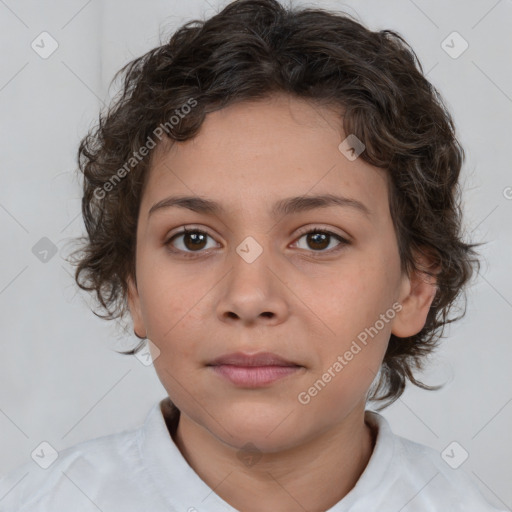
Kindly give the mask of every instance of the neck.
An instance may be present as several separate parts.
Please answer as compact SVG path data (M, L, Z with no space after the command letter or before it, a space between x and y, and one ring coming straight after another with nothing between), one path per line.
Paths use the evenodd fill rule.
M178 411L177 428L170 429L173 439L184 457L201 479L225 501L235 508L244 512L257 512L267 509L294 512L299 508L314 512L326 511L340 501L355 485L367 465L373 450L375 434L364 421L364 406L337 425L312 439L287 450L270 453L260 453L249 463L238 456L240 450L227 445L215 437L206 429Z

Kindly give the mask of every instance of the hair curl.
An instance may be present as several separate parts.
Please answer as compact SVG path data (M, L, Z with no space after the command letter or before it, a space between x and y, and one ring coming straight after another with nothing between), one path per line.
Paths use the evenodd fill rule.
M167 123L164 141L186 141L197 134L207 114L236 102L266 98L277 92L325 105L342 107L344 133L356 135L367 147L360 157L372 165L388 170L389 206L397 236L402 272L420 270L437 278L437 293L422 331L408 338L391 337L378 380L374 384L368 398L389 405L403 393L407 380L425 389L438 389L420 382L414 376L443 335L444 326L464 316L467 306L459 317L448 317L458 297L480 263L473 248L481 244L467 244L462 240L459 177L465 154L456 137L453 121L436 88L423 76L423 69L412 47L397 33L391 30L371 31L344 13L286 7L273 0L236 0L207 21L191 20L174 33L168 42L131 61L115 74L113 81L123 75L122 87L107 111L99 114L99 122L81 141L78 152L79 170L84 173L82 213L88 236L83 237L74 278L81 289L93 292L106 315L94 314L109 320L127 315L127 277L135 277L135 254L137 219L144 186L151 163L151 154L142 159L105 194L98 194L162 124ZM167 121L193 97L198 104L173 127ZM435 262L431 269L421 268L415 254L428 254ZM122 353L133 354L143 346L143 341L135 349Z

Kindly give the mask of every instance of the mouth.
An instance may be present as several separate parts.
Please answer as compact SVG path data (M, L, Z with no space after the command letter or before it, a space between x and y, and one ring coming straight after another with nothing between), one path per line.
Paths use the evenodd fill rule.
M226 354L218 357L209 363L208 366L227 365L254 367L279 366L285 367L300 366L296 363L275 354L268 352L263 352L252 354L248 354L240 352Z
M224 355L217 358L207 364L216 374L226 379L236 386L242 387L255 388L265 386L290 375L295 374L304 367L275 354L267 352L254 354L234 353Z

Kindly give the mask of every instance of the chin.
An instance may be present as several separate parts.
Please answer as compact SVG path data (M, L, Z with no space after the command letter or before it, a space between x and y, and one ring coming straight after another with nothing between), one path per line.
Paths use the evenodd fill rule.
M271 453L292 447L297 443L301 431L304 427L304 421L299 421L294 413L280 407L274 407L269 410L269 406L263 404L259 407L246 401L245 407L229 407L227 411L221 413L221 408L217 409L221 418L220 425L209 418L205 418L208 423L210 431L224 443L236 449L243 449L249 442L262 452ZM298 429L297 425L302 425L302 429Z

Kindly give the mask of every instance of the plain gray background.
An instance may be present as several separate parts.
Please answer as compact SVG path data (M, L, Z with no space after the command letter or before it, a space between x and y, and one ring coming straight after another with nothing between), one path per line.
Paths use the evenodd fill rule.
M151 405L167 395L151 366L144 366L136 357L119 355L112 349L126 347L137 339L132 335L123 336L115 323L102 321L89 310L90 299L73 284L72 269L63 258L69 251L69 241L83 232L75 157L79 140L96 120L100 108L116 91L108 87L115 71L133 58L164 42L174 29L190 19L210 17L228 2L159 0L76 0L72 1L0 0L0 37L3 50L0 70L1 154L0 222L2 237L0 277L1 344L0 373L0 475L29 460L31 452L44 440L59 450L94 437L136 427L143 421ZM394 405L382 412L396 433L443 451L454 440L470 455L462 465L489 500L502 507L512 508L512 387L510 330L512 311L512 231L512 177L509 152L512 129L512 75L510 62L512 7L511 0L462 1L367 0L346 2L310 2L306 5L347 11L374 30L389 28L398 31L415 49L431 82L440 90L455 120L467 156L463 176L466 230L473 240L489 242L481 250L484 266L469 292L466 318L446 330L447 338L423 378L429 383L448 382L442 391L429 392L411 388ZM45 30L59 44L56 52L44 59L31 46ZM39 243L56 249L43 261L36 255ZM447 53L461 50L463 42L451 33L457 31L469 46L457 59Z

